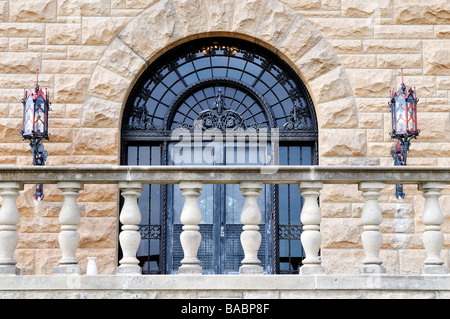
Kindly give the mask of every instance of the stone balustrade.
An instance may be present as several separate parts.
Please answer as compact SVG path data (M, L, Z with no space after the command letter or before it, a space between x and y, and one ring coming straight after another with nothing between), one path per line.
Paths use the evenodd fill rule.
M262 269L257 254L261 241L258 225L262 218L256 201L264 184L297 184L305 200L301 214L301 221L304 229L301 239L306 255L299 275L320 274L326 273L318 253L321 247L321 211L318 200L324 184L358 184L364 200L361 222L363 226L361 237L366 257L361 268L361 274L382 274L386 272L379 254L382 244L382 235L380 228L382 213L378 200L381 190L388 184L416 184L423 193L425 204L422 214L422 220L424 225L423 242L427 255L421 274L447 274L448 270L440 257L444 239L441 227L443 216L438 199L450 180L450 168L430 167L331 167L309 166L230 166L226 167L198 166L141 166L137 167L121 166L110 167L99 166L91 167L0 167L0 196L4 199L0 211L0 274L20 274L14 254L18 241L17 225L20 221L16 200L24 184L56 184L61 189L64 200L59 219L61 226L59 241L62 256L55 274L81 274L75 254L81 238L77 231L80 217L77 205L77 197L85 184L117 184L125 201L119 217L122 228L119 239L123 253L116 274L141 274L136 254L140 241L138 226L141 216L137 202L144 184L179 184L185 201L181 216L183 228L180 238L184 254L180 274L201 274L202 270L197 254L201 241L199 227L201 216L198 200L204 184L239 184L245 201L241 216L243 227L241 242L245 255L240 270L240 274L262 274Z

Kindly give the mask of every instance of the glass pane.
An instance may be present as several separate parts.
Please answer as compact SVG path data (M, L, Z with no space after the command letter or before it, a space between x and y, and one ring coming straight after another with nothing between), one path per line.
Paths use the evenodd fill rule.
M136 146L129 146L128 148L128 152L127 165L137 165L137 155L138 147Z

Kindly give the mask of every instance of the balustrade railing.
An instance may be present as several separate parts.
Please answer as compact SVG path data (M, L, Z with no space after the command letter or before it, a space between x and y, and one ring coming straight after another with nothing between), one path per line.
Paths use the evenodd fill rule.
M364 200L361 222L363 226L361 238L366 257L361 268L361 274L375 273L382 274L386 272L379 257L383 236L380 230L383 215L377 200L386 184L416 184L423 193L425 204L422 214L422 221L424 225L423 242L427 255L422 270L422 274L447 274L448 270L440 257L444 239L441 227L444 219L438 200L450 180L450 168L432 167L370 167L266 166L158 166L140 167L119 166L111 167L0 167L0 195L3 200L0 210L0 274L20 274L14 254L18 241L17 225L21 222L16 200L24 184L56 184L61 190L64 201L59 218L60 223L59 244L63 256L55 270L56 274L81 274L75 254L80 240L77 230L80 222L80 215L77 205L77 197L85 184L117 184L124 199L124 203L120 213L122 228L119 239L123 253L116 274L142 274L136 254L141 240L138 230L141 216L137 202L144 184L179 184L185 201L181 216L183 228L180 238L184 254L179 273L184 274L201 273L202 269L197 254L201 241L199 227L201 216L198 200L204 184L239 184L245 201L241 216L243 227L241 242L245 254L240 270L240 274L260 274L262 270L257 254L261 241L258 224L261 220L261 214L256 200L264 184L298 184L305 201L300 215L303 226L301 241L306 254L300 274L325 274L319 254L322 239L320 230L322 217L318 199L324 184L358 184Z

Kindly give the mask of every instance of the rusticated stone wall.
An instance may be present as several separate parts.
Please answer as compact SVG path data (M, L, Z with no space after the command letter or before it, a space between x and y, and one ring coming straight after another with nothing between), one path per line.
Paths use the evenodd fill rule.
M319 122L319 153L321 165L393 165L390 151L395 144L390 138L389 91L400 84L400 67L404 68L406 84L416 87L419 98L419 117L420 137L412 143L407 165L450 166L450 110L448 99L450 84L450 4L445 0L373 0L106 0L0 0L0 165L31 165L30 148L20 137L23 88L33 88L36 68L40 68L39 85L50 90L52 105L50 120L50 141L44 144L49 154L47 165L119 164L120 120L129 91L145 67L161 54L179 43L213 34L233 36L254 41L276 52L299 73L313 97ZM360 237L362 200L356 186L331 186L325 187L321 194L323 246L322 251L324 265L329 273L358 273L363 254ZM58 217L62 198L56 186L46 186L44 202L34 202L32 185L27 185L19 199L20 215L20 239L16 257L23 274L52 274L60 257L57 240L59 229ZM423 228L421 217L424 201L417 189L405 185L407 196L402 203L395 200L393 187L386 188L380 198L384 219L381 225L385 237L381 257L390 274L417 274L425 257L421 239ZM79 198L82 219L79 230L81 239L78 255L81 266L85 268L87 256L99 256L100 273L113 273L117 262L117 211L118 194L116 186L86 186ZM445 240L442 257L448 267L450 244L450 197L444 196L441 200L445 218L443 229Z

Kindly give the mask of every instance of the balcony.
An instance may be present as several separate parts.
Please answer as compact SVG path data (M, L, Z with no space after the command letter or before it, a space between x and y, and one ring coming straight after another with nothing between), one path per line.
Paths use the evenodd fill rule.
M117 298L141 297L146 298L201 298L210 297L237 298L273 298L326 297L365 298L413 296L424 298L450 298L450 276L441 255L444 243L442 228L444 217L438 201L450 180L450 168L436 167L356 167L286 166L117 166L113 167L95 166L87 167L0 167L0 195L3 201L0 211L0 296L6 298L94 298L107 295ZM263 275L257 255L261 239L259 231L260 213L256 200L264 184L297 184L305 200L301 214L303 227L302 242L306 255L298 275ZM141 239L138 230L141 217L137 201L143 184L179 184L185 201L181 216L183 231L180 237L184 255L178 275L142 275L136 254ZM203 275L197 252L201 239L200 227L201 214L198 202L203 184L239 184L245 201L241 215L242 227L241 242L245 255L238 275ZM60 229L58 240L62 258L52 275L21 275L14 255L20 235L17 231L20 219L17 203L19 192L25 184L56 184L65 200L59 213ZM115 274L83 275L76 256L80 238L79 232L80 216L77 199L85 184L117 184L124 201L120 214L121 231L119 240L123 253ZM422 243L426 254L419 273L411 275L392 275L387 272L380 257L384 236L380 229L383 213L378 199L385 186L394 184L416 185L426 203L421 213L423 226ZM364 198L361 219L361 240L365 256L360 266L360 274L334 274L325 268L320 252L322 243L321 226L322 216L318 198L326 184L356 185Z

